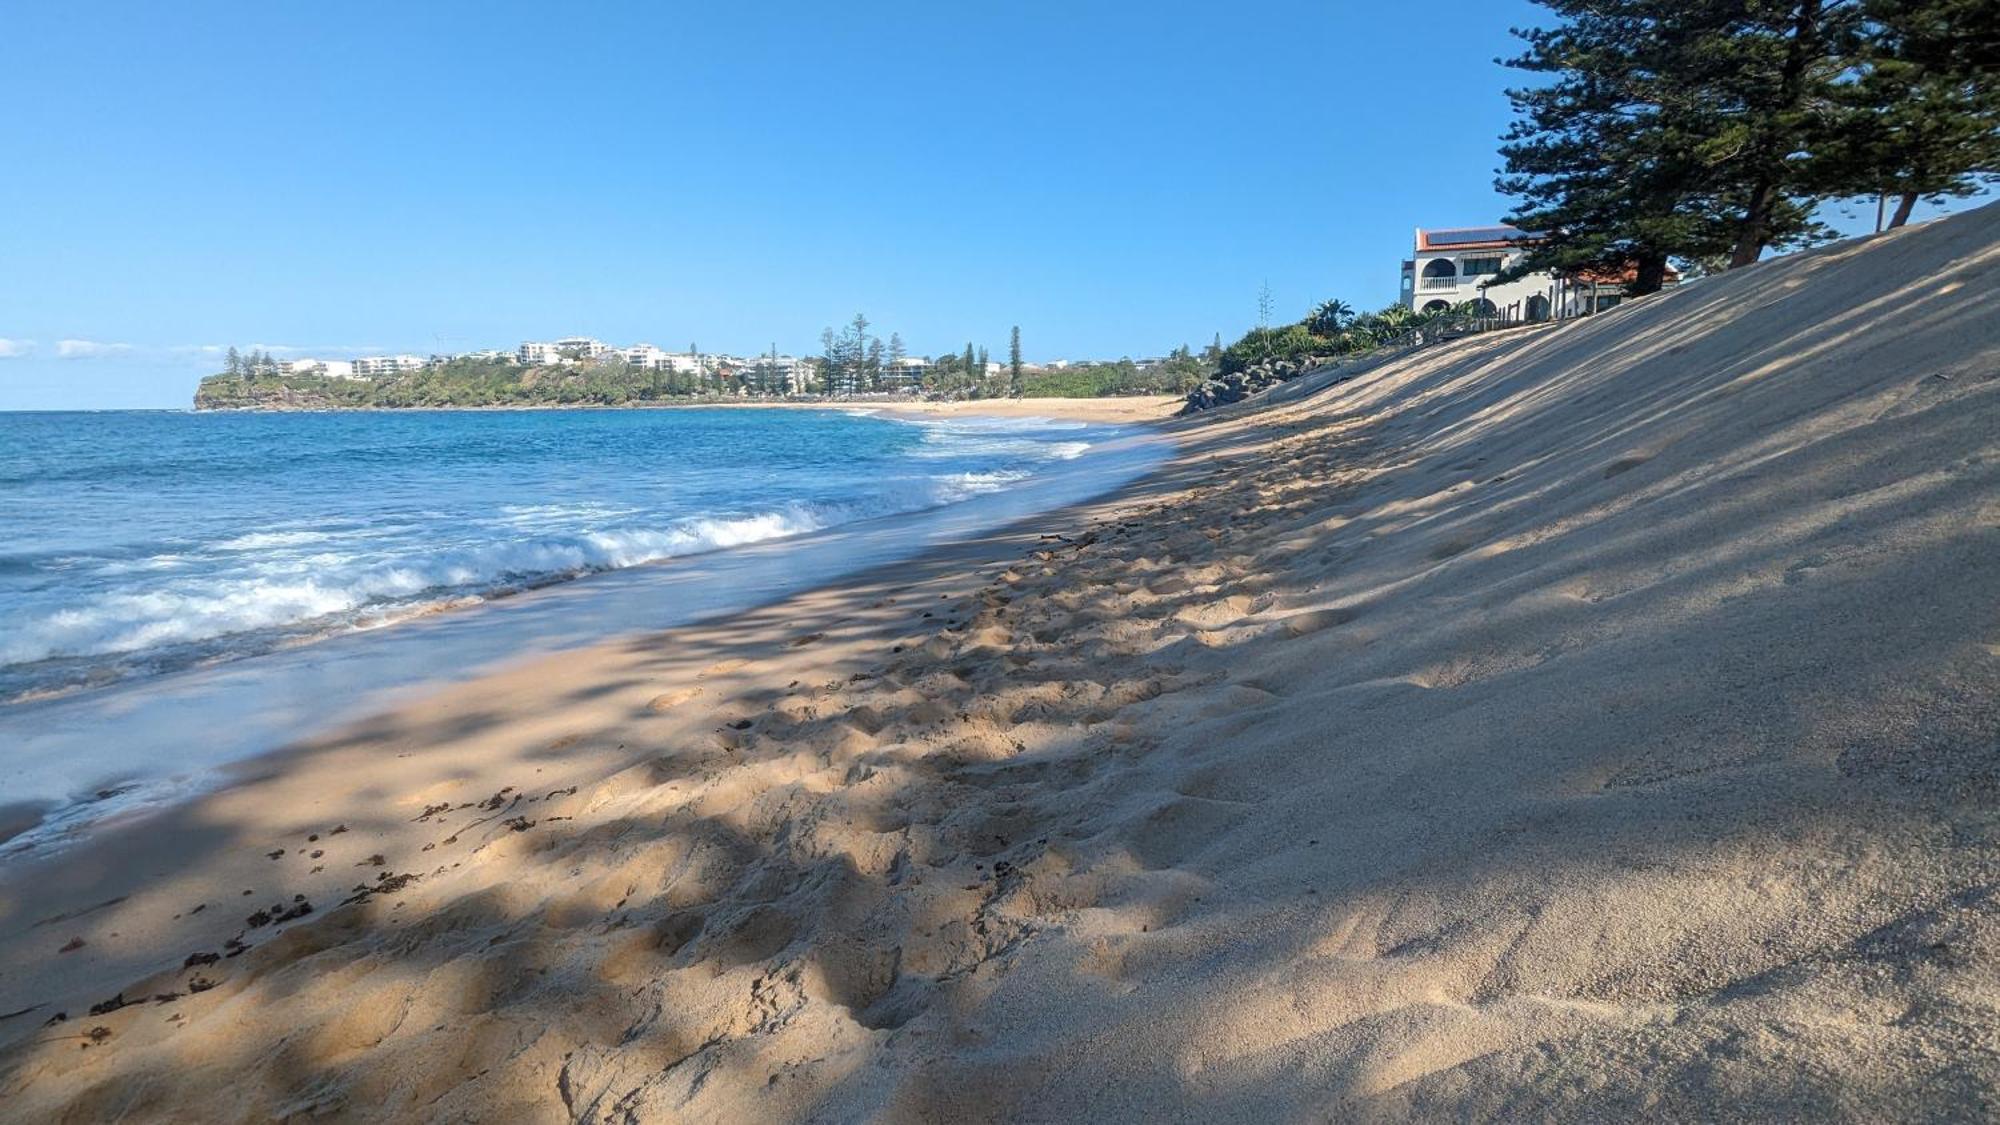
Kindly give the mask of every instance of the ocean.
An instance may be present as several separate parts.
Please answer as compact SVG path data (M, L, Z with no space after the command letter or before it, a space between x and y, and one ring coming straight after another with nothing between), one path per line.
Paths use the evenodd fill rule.
M1139 473L1151 457L1129 428L1052 420L901 416L867 410L686 409L274 414L160 412L0 413L0 783L41 817L98 804L93 815L195 789L219 766L275 747L429 681L470 675L504 657L558 650L636 628L659 628L757 603L1100 491Z
M800 534L868 518L953 504L1062 465L1090 448L1090 429L1076 424L908 421L833 411L686 409L648 411L307 414L82 413L0 416L0 702L249 655L333 632L380 627L423 612L601 571Z

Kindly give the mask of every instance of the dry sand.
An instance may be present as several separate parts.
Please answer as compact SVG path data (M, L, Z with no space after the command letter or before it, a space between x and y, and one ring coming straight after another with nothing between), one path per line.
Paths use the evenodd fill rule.
M1127 494L712 626L635 639L461 687L268 761L253 780L5 883L0 1010L49 1005L0 1022L0 1116L26 1121L350 1119L494 1121L1672 1119L1990 1119L2000 1096L2000 297L2000 206L1732 273L1580 323L1461 342L1390 363L1300 402L1180 425L1180 457ZM311 916L246 928L246 917L299 895ZM84 1014L119 992L134 1006Z
M1184 403L1183 398L1162 396L1116 396L1096 398L1039 398L926 401L883 398L822 401L769 401L752 399L698 403L672 409L852 410L927 416L965 416L1011 418L1034 418L1113 423L1136 423L1160 421L1176 413Z
M1133 423L1157 421L1173 415L1185 402L1179 397L1126 396L1081 399L1059 398L994 399L945 402L917 402L888 404L883 408L891 412L935 416L1036 417L1084 421Z

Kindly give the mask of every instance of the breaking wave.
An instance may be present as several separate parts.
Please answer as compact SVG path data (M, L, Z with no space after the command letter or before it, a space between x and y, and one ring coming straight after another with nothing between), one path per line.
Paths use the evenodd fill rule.
M809 534L839 525L958 504L1064 468L1104 432L1072 423L1035 419L901 418L863 409L818 415L702 414L413 418L162 419L115 416L100 421L115 440L93 440L73 424L17 448L13 459L38 470L96 458L119 470L89 485L42 477L31 487L1 492L32 520L16 527L0 512L0 614L0 705L263 652L330 634L365 629L596 573ZM35 525L34 512L92 513ZM25 456L54 441L63 453ZM9 451L0 447L0 477L10 470Z
M593 573L805 534L849 522L959 502L1028 477L1025 471L998 470L941 475L918 488L893 490L857 503L788 503L761 512L681 518L659 527L619 526L446 546L415 557L385 559L323 551L312 554L282 553L283 548L320 545L330 536L301 532L246 535L213 545L216 552L280 551L247 571L213 573L158 589L103 593L84 603L20 623L0 636L0 665L19 665L59 659L128 654L260 633L289 635L377 625L456 600L487 597ZM524 531L538 519L573 519L575 508L510 509L500 523Z

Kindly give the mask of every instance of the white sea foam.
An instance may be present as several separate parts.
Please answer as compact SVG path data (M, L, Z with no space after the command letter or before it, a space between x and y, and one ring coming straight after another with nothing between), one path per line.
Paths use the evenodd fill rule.
M940 497L944 502L952 502L1000 490L1008 484L1029 478L1033 474L1020 470L998 470L986 472L968 472L945 475L937 478Z
M285 531L252 533L216 543L216 549L230 551L256 551L318 543L334 537L331 533L313 530Z
M441 608L578 576L804 534L844 523L958 503L1002 490L1091 450L1084 424L1031 419L876 417L920 427L920 447L902 452L902 473L871 480L840 500L776 502L767 508L670 517L618 495L507 504L470 516L462 507L431 512L423 501L390 507L364 522L284 523L252 531L235 530L204 543L165 541L150 554L119 558L81 554L40 561L43 571L74 569L80 576L70 597L19 606L0 638L0 695L38 692L261 651L293 640L382 625Z
M499 508L501 521L510 525L535 527L562 521L599 521L612 520L639 513L640 509L597 503L570 504L509 505Z
M1038 419L986 418L955 419L922 417L906 420L924 430L923 446L913 454L920 459L949 459L970 456L1038 461L1075 459L1092 447L1088 441L1049 441L1049 433L1081 431L1089 428L1086 423Z
M146 591L102 593L82 603L21 622L0 637L0 665L18 665L53 659L115 656L274 631L296 634L378 625L435 604L494 591L804 534L844 522L950 504L991 492L1032 475L1022 469L938 475L887 488L862 503L789 503L763 512L687 517L661 527L627 526L555 530L586 517L623 514L623 510L591 505L556 505L508 509L495 527L544 532L530 537L490 539L467 538L404 557L320 551L305 555L291 548L321 541L302 532L247 535L218 546L247 553L254 539L264 544L263 556L225 572L211 572Z
M189 566L193 561L192 557L183 553L165 553L141 559L105 562L97 560L88 560L90 565L100 574L144 573L170 570Z
M22 664L53 658L121 654L321 621L385 603L404 602L435 593L477 591L503 585L617 568L812 531L826 524L826 517L801 504L774 511L741 516L688 518L661 528L613 528L541 538L466 544L391 563L330 554L273 559L249 570L207 576L165 589L100 594L87 602L20 623L0 640L0 664Z

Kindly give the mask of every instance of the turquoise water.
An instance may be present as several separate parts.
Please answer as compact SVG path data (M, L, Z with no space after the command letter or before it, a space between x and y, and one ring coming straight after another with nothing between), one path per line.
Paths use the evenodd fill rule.
M717 618L865 569L979 538L995 527L1082 500L1140 475L1164 456L1164 440L1134 429L1037 420L891 418L862 411L678 410L659 411L238 415L166 413L0 414L0 863L49 855L80 834L184 801L226 780L235 764L452 683L628 634Z
M645 411L322 414L63 413L0 415L0 704L262 654L306 639L387 626L427 612L593 573L806 533L887 515L947 507L1066 467L1111 431L1072 423L895 419L861 412L686 409Z

